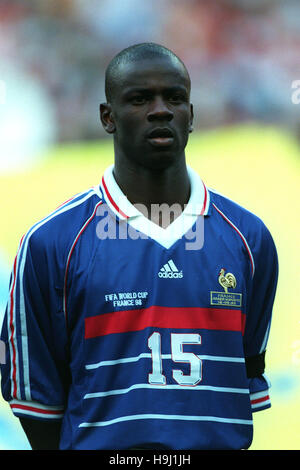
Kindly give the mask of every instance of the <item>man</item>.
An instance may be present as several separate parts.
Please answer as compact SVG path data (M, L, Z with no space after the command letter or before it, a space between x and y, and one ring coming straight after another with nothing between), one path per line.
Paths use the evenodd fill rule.
M268 382L264 374L264 359L277 280L277 254L271 235L261 220L235 203L207 188L196 173L186 165L185 150L193 120L193 108L190 102L190 78L185 66L175 54L160 45L144 43L123 50L112 60L106 72L106 102L99 107L103 127L114 139L114 165L107 169L99 186L77 195L29 230L21 241L12 272L10 294L2 336L7 345L7 360L2 369L2 393L21 423L34 449L247 449L252 441L252 412L270 407Z

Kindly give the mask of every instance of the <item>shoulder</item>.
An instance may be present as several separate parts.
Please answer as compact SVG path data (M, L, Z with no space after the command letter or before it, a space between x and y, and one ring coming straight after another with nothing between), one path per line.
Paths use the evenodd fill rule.
M29 228L25 234L22 241L23 247L28 246L32 253L43 254L54 251L66 252L72 244L77 234L88 220L92 217L98 206L102 203L101 194L97 188L93 187L85 191L77 194L60 205L52 212Z
M269 252L276 256L276 250L273 238L268 228L260 217L236 202L212 189L208 188L210 196L210 214L220 218L222 220L236 232L240 237L253 258L260 256L264 253Z
M211 207L210 210L210 214L217 213L228 223L241 230L250 236L256 235L260 232L268 232L268 229L262 219L254 213L239 204L231 199L213 189L208 188L210 195L210 203Z

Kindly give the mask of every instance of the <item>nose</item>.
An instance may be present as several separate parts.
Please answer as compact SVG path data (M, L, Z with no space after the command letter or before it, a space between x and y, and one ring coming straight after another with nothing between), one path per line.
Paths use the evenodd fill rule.
M160 120L164 120L171 121L173 118L173 113L168 107L165 101L160 97L156 97L152 102L150 106L150 108L147 115L148 120L151 122L158 119Z

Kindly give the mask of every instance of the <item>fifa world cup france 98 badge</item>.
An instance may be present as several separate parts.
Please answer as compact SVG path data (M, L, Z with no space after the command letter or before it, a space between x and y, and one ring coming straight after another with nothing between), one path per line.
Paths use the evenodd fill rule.
M235 289L237 285L236 279L233 273L229 273L229 272L225 274L226 270L227 269L223 268L219 271L218 280L219 284L224 288L224 292L220 292L212 291L210 293L210 304L212 305L237 307L241 307L242 303L242 294L240 293L228 292L228 289L232 288Z

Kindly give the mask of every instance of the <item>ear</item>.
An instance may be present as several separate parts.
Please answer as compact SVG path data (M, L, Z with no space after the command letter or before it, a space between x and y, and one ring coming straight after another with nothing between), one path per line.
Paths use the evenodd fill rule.
M190 119L190 123L189 132L191 133L193 130L193 123L194 117L193 104L190 104L190 112L191 116Z
M109 103L101 103L100 106L100 118L102 125L104 129L107 133L112 134L114 133L116 129L113 117L111 106Z

